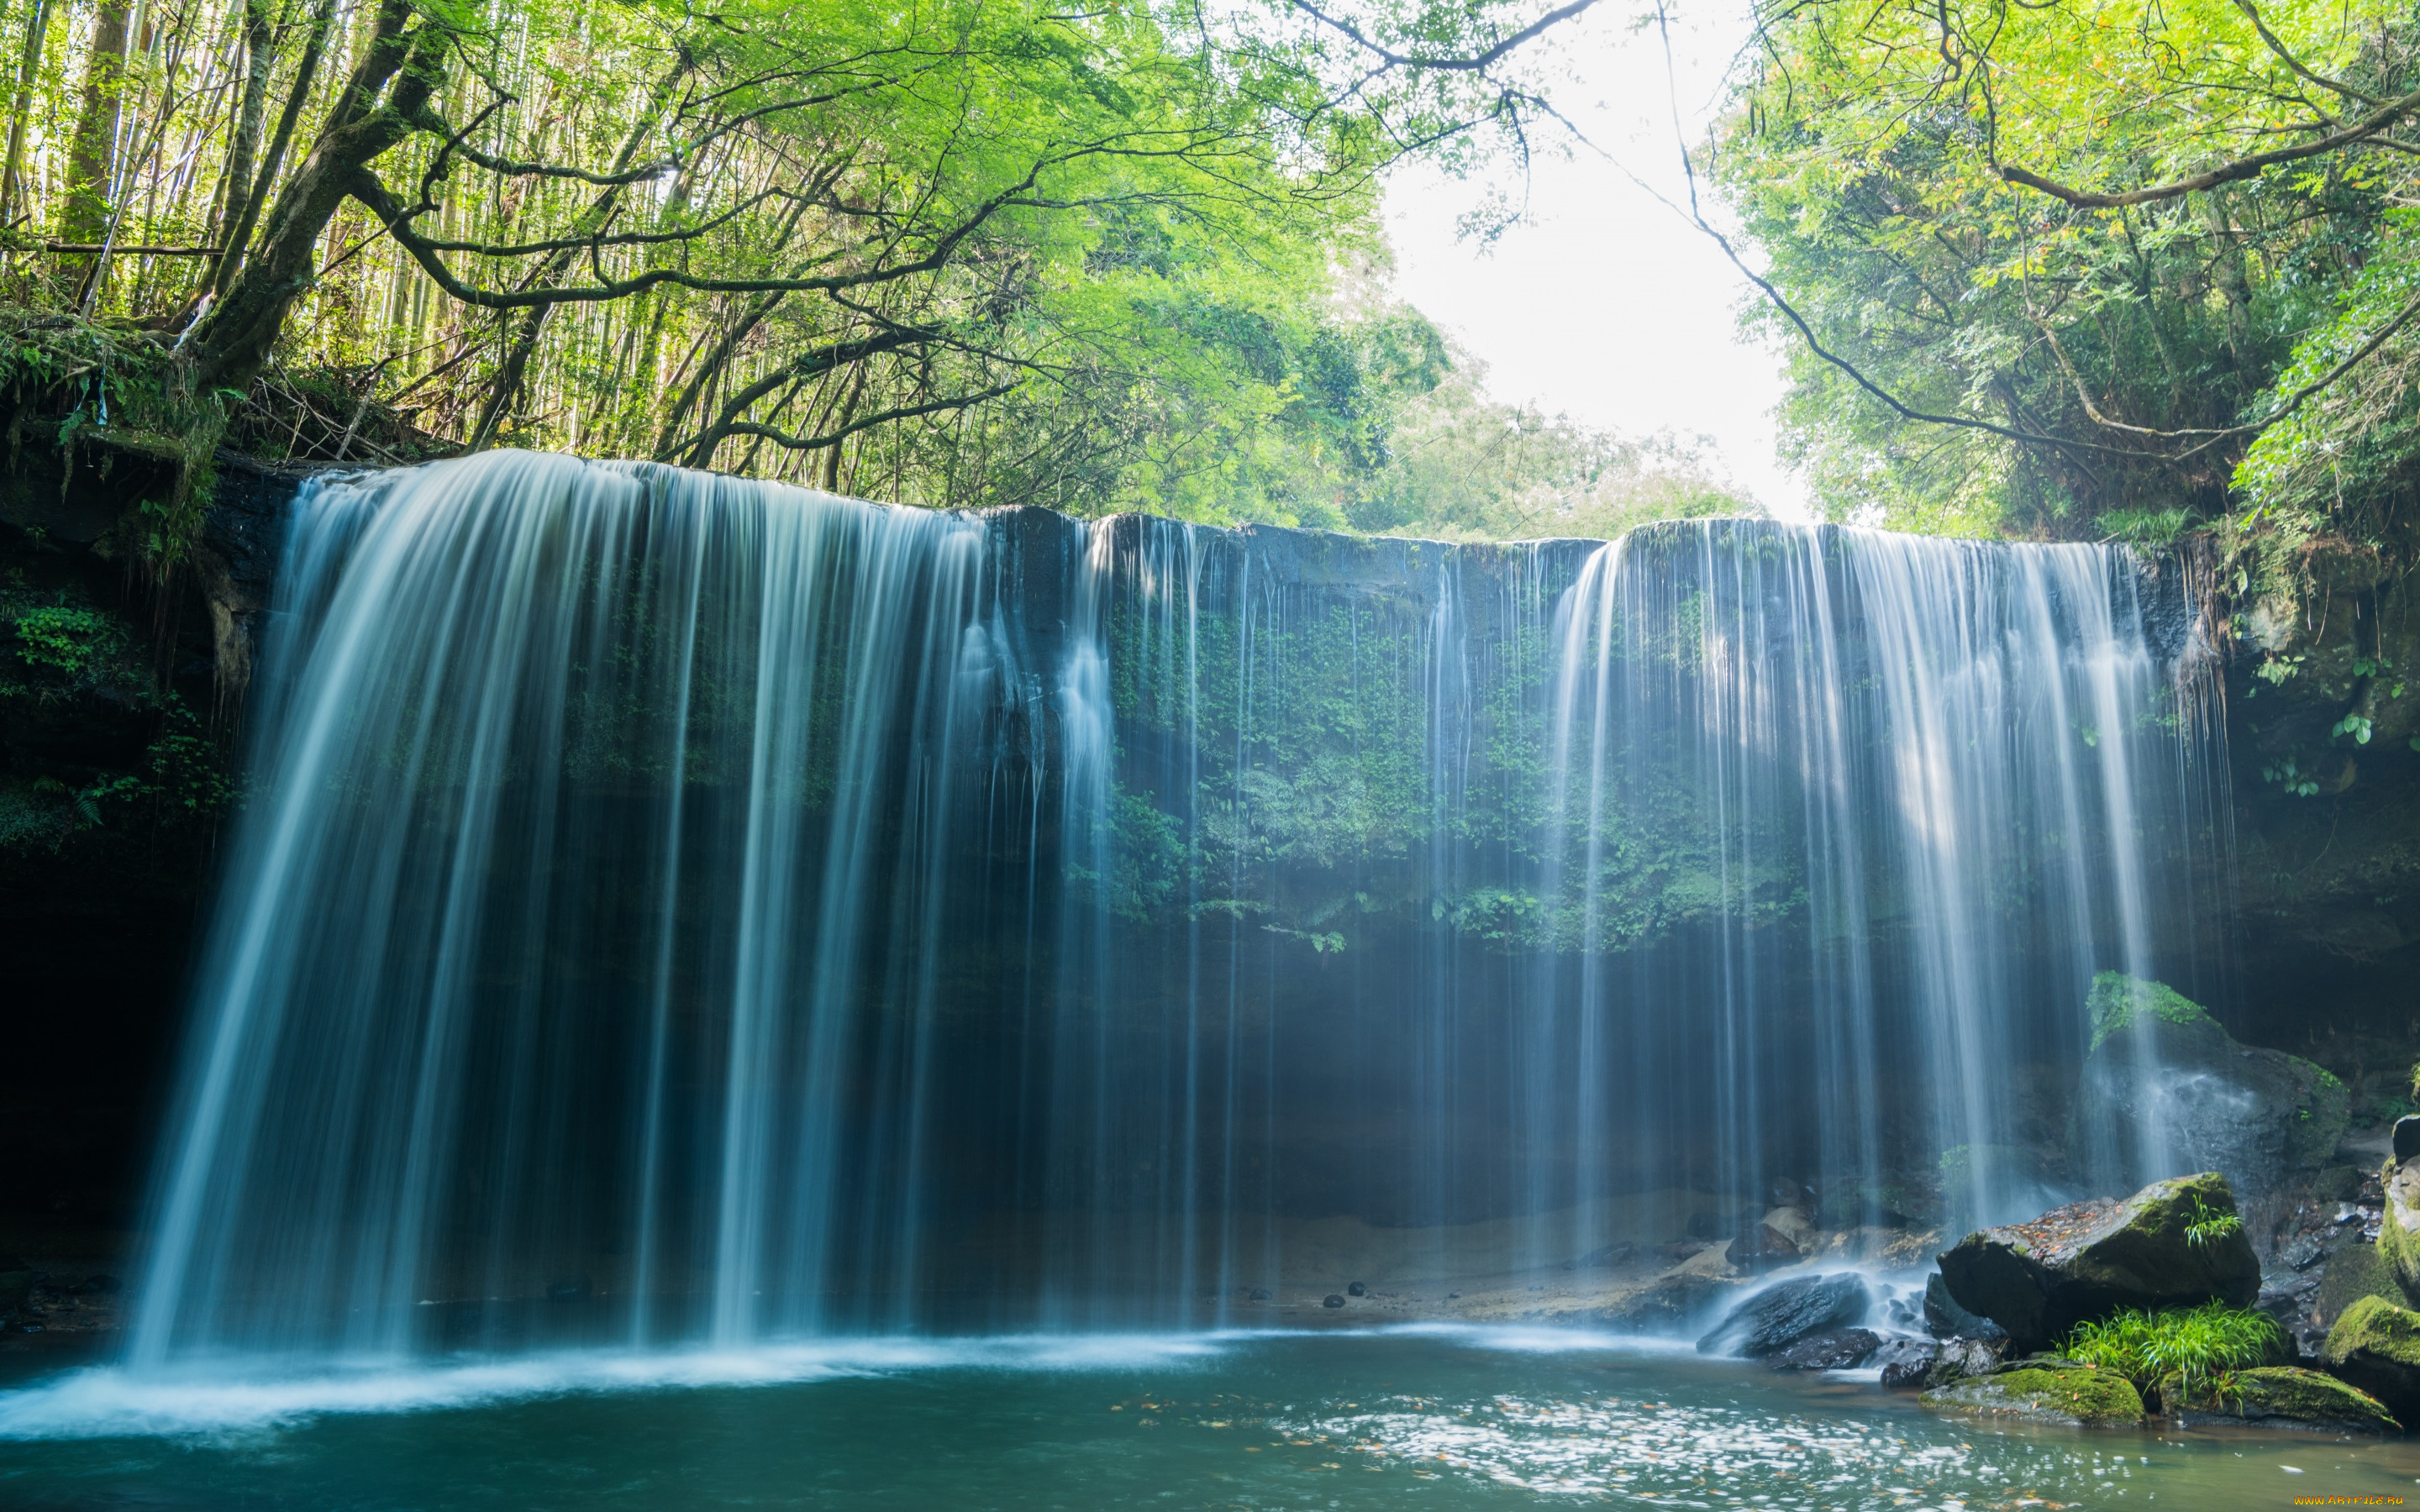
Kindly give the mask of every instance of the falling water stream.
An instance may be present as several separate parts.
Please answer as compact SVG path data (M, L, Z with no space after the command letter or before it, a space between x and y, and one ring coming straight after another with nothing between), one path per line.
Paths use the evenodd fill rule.
M249 718L251 797L233 840L159 1174L120 1390L217 1373L507 1370L515 1361L767 1359L836 1340L1125 1335L1219 1339L1347 1279L1436 1297L1462 1276L1552 1273L1609 1250L1734 1233L1788 1188L1839 1230L2003 1218L2061 1198L2133 1131L2048 1096L2083 1060L2090 978L2112 969L2206 992L2226 775L2180 568L2109 547L2015 547L1734 519L1656 526L1617 541L1455 546L1019 511L955 517L669 469L504 453L310 484L297 503Z

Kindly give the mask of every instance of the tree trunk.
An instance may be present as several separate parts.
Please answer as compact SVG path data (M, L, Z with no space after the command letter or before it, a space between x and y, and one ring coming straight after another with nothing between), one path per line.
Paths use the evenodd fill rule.
M442 59L452 35L433 22L407 35L404 29L412 15L411 0L380 0L372 37L318 140L268 218L259 253L246 263L192 338L195 376L202 390L246 387L265 363L294 300L308 288L316 273L318 242L369 162L411 135L442 78ZM380 99L391 79L395 86L383 104Z
M94 16L80 112L69 145L67 202L61 227L61 239L78 243L99 243L104 235L109 218L109 195L122 107L129 12L126 0L102 0Z
M25 130L32 104L32 92L38 77L50 17L50 0L36 0L23 53L14 97L4 171L0 171L0 224L15 219L22 197Z
M334 0L321 0L313 18L294 84L267 152L253 174L248 187L230 186L240 212L228 217L229 229L209 283L210 292L223 295L232 283L288 147L301 115L308 101L334 18Z
M246 55L246 73L237 120L230 140L223 183L221 214L218 226L219 245L224 248L231 242L233 230L249 204L274 61L274 20L270 0L246 0L244 40Z

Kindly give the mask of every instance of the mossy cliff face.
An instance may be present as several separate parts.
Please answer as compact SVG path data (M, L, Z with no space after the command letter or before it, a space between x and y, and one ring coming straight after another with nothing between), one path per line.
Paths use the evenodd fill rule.
M2233 600L2226 728L2235 797L2236 887L2242 919L2231 946L2242 965L2244 991L2229 1007L2228 1020L2248 1041L2301 1050L2362 1081L2355 1101L2379 1100L2376 1118L2390 1118L2412 1054L2412 981L2420 979L2420 579L2379 549L2319 540L2299 553L2274 592Z

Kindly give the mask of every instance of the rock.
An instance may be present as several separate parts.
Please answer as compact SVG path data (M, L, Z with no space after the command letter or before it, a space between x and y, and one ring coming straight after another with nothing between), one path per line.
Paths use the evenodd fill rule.
M2385 1175L2376 1243L2381 1257L2399 1287L2407 1303L2420 1300L2420 1161L2390 1167Z
M2420 1421L2420 1315L2377 1297L2362 1297L2348 1306L2330 1331L2319 1356L2332 1374L2381 1402L2398 1420Z
M2077 1366L2071 1362L2033 1358L2003 1365L1987 1374L1972 1376L1924 1393L1919 1401L1928 1409L1979 1416L2075 1427L2130 1427L2141 1425L2145 1412L2141 1396L2132 1383L2114 1372Z
M1254 1288L1249 1290L1248 1300L1256 1303L1265 1303L1273 1300L1273 1293L1265 1288ZM1459 1293L1453 1294L1458 1297Z
M1343 1295L1332 1293L1323 1297L1322 1304L1324 1308L1334 1309L1340 1309L1346 1305L1346 1300Z
M2054 1210L2028 1223L1987 1229L1969 1235L1939 1259L1946 1290L1959 1304L2000 1326L2022 1350L2050 1345L2076 1323L2130 1305L2155 1309L2217 1299L2238 1306L2251 1304L2260 1290L2260 1265L2235 1211L2234 1196L2221 1174L2206 1173L2150 1183L2122 1203L2100 1199Z
M1628 1242L1618 1242L1595 1250L1566 1262L1563 1268L1567 1270L1618 1268L1629 1262L1636 1253L1636 1247Z
M1967 1310L1951 1296L1942 1274L1936 1271L1928 1277L1923 1297L1923 1315L1928 1325L1937 1338L2005 1338L2005 1332L1989 1319Z
M2295 1235L2278 1247L2275 1258L2286 1268L2298 1272L2309 1269L2327 1256L2326 1238L2316 1232L2307 1232Z
M567 1302L584 1300L591 1295L591 1283L585 1275L559 1279L549 1284L546 1289L550 1300L557 1302Z
M2265 1200L2329 1162L2349 1123L2349 1096L2341 1081L2314 1063L2281 1052L2242 1046L2199 1007L2164 985L2111 972L2096 977L2088 1001L2094 1027L2070 1135L2069 1165L2078 1176L2122 1191L2182 1170L2218 1171L2244 1201ZM2148 1145L2145 1132L2156 1130L2158 1149Z
M1869 1309L1872 1297L1863 1278L1851 1272L1806 1277L1775 1285L1742 1304L1697 1342L1698 1351L1761 1358L1779 1352L1811 1335L1854 1326Z
M116 1278L104 1273L97 1273L87 1277L70 1289L80 1294L98 1295L113 1295L120 1289L120 1284Z
M1663 1276L1612 1306L1587 1315L1588 1320L1610 1328L1645 1334L1668 1335L1682 1333L1693 1326L1721 1295L1741 1284L1701 1274L1683 1273Z
M1940 1386L1967 1377L1988 1374L2002 1364L2009 1344L2003 1335L1992 1339L1956 1338L1942 1341L1936 1360L1927 1378L1927 1384Z
M2321 1273L2321 1286L2313 1304L2314 1319L2324 1328L2331 1328L2356 1301L2371 1295L2397 1306L2405 1305L2405 1296L2376 1246L2356 1241L2339 1245L2329 1257Z
M1867 1363L1881 1369L1881 1385L1888 1389L1917 1389L1927 1385L1941 1355L1942 1346L1936 1340L1902 1337L1886 1340Z
M2312 1195L2314 1199L2322 1203L2350 1202L2357 1197L2363 1184L2364 1173L2360 1167L2350 1165L2336 1165L2325 1167L2313 1179Z
M1806 1336L1783 1350L1764 1357L1767 1367L1776 1370L1828 1370L1854 1368L1866 1364L1884 1345L1881 1335L1864 1328L1832 1329Z
M2231 1374L2232 1395L2181 1398L2174 1384L2164 1384L2160 1393L2171 1418L2181 1424L2191 1417L2241 1421L2269 1427L2334 1433L2378 1434L2399 1432L2400 1424L2378 1399L2341 1381L2318 1371L2288 1366L2245 1369Z
M2416 1155L2420 1155L2420 1115L2408 1115L2397 1119L2393 1126L2391 1134L2391 1147L2394 1160L2399 1163L2411 1160Z
M1795 1263L1802 1257L1799 1247L1787 1233L1768 1223L1760 1223L1752 1231L1731 1241L1725 1256L1734 1267L1754 1273Z
M1357 1298L1367 1296L1366 1283L1356 1281L1348 1284L1346 1290L1346 1295Z

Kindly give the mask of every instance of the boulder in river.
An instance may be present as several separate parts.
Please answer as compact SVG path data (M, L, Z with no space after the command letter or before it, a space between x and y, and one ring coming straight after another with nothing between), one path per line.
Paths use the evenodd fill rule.
M1941 1356L1942 1345L1934 1339L1902 1337L1886 1340L1866 1364L1879 1367L1881 1384L1888 1389L1917 1389L1927 1384Z
M1864 1279L1852 1272L1805 1277L1773 1286L1744 1302L1697 1342L1698 1351L1760 1358L1776 1354L1812 1335L1855 1326L1871 1307L1871 1294Z
M1921 1404L1934 1410L1991 1418L2075 1427L2130 1427L2141 1425L2146 1412L2136 1387L2117 1372L2087 1367L2071 1361L2037 1357L2003 1365L1988 1373L1965 1378L1922 1394Z
M1752 1273L1796 1263L1802 1257L1799 1246L1790 1235L1770 1222L1760 1222L1752 1229L1730 1241L1725 1256L1734 1267Z
M2330 1331L2319 1356L2331 1373L2383 1403L2388 1411L2403 1421L2420 1422L2420 1314L2374 1296L2363 1296L2348 1306Z
M2151 1183L2122 1202L2100 1199L2053 1210L2029 1222L1976 1231L1940 1257L1941 1275L1949 1296L1967 1310L1998 1324L2023 1350L2047 1347L2078 1322L2105 1316L2124 1305L2157 1308L2218 1300L2239 1306L2251 1304L2260 1290L2261 1272L2224 1176L2207 1172Z
M2094 1028L2069 1141L2069 1165L2077 1176L2123 1190L2182 1168L2218 1171L2246 1203L2275 1195L2326 1165L2349 1126L2349 1095L2340 1079L2312 1062L2276 1050L2242 1046L2199 1006L2164 985L2111 972L2096 977L2088 1001Z
M2181 1423L2194 1418L2243 1422L2266 1427L2340 1434L2384 1434L2400 1432L2400 1424L2378 1399L2342 1381L2321 1372L2290 1366L2272 1366L2232 1372L2230 1393L2183 1398L2172 1385L2162 1385L2161 1396L2170 1417Z
M1991 1339L2005 1337L2005 1332L1988 1319L1977 1315L1960 1304L1949 1293L1943 1275L1936 1272L1928 1277L1923 1297L1922 1310L1927 1324L1936 1337Z
M1862 1327L1829 1330L1805 1336L1784 1350L1764 1357L1767 1367L1776 1370L1817 1371L1855 1368L1868 1363L1885 1345L1881 1335Z

